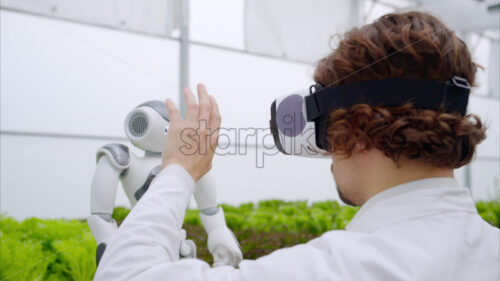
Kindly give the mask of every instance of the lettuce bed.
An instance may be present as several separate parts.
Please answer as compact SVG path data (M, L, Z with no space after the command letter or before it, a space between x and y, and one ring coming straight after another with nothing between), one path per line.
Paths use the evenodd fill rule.
M19 222L6 216L0 216L0 280L91 280L95 270L95 242L84 220L45 219L32 218ZM252 259L265 255L277 249L305 242L328 230L343 229L356 212L357 208L342 206L333 201L320 202L309 205L305 202L287 202L279 200L261 201L256 205L250 203L237 206L223 205L228 224L240 241L245 258ZM196 210L189 210L186 215L184 226L190 239L194 240L198 247L198 257L210 263L212 259L206 248L206 237ZM492 225L500 227L500 202L478 202L476 206L481 216ZM130 211L123 207L119 207L114 210L114 218L120 223Z

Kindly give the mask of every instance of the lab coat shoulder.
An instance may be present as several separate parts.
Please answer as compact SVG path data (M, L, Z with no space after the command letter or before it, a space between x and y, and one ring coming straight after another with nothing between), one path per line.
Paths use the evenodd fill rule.
M381 280L412 280L412 264L405 259L397 257L397 251L389 239L376 234L350 232L337 230L328 232L319 237L304 244L278 250L268 255L255 260L244 260L240 265L239 269L234 272L233 280L284 280L288 281L297 280L371 280L375 276ZM410 251L414 251L415 255L426 255L424 251L408 245Z
M239 267L240 280L338 280L342 275L339 261L331 254L330 248L325 248L326 243L321 236L306 243L277 250L266 256L253 260L244 260Z
M322 238L318 238L307 243L277 250L266 256L253 260L243 260L239 265L238 269L228 266L223 266L212 268L205 262L197 259L189 259L183 260L173 263L162 263L152 266L148 270L137 276L137 280L174 280L178 281L187 280L210 281L243 281L258 280L263 281L270 280L274 281L317 280L344 280L341 273L339 261L333 258L328 251L320 248L322 243L310 243L316 240L322 240Z
M368 232L352 232L332 231L324 234L321 240L311 241L327 251L339 261L342 277L348 280L372 280L374 275L379 280L499 280L500 231L483 221L477 213L453 212L421 217L392 223Z
M237 269L227 266L211 268L205 262L198 260L182 260L176 263L165 263L152 268L141 276L141 280L158 280L157 276L164 276L166 280L178 280L231 281L270 280L274 281L325 280L355 280L356 276L370 276L365 274L355 274L359 269L356 264L349 262L357 260L352 256L361 254L361 246L358 242L362 241L355 238L359 234L342 231L333 231L327 234L312 240L307 243L277 250L266 256L261 257L255 260L243 260ZM349 250L353 247L359 247L359 249Z
M413 272L416 265L404 254L410 252L413 257L424 263L430 261L428 253L412 243L412 241L404 238L398 241L394 236L386 235L385 231L373 232L368 233L364 232L356 232L336 230L337 231L330 231L322 235L320 239L311 240L308 244L312 247L323 250L330 258L328 259L336 264L335 270L342 278L342 280L371 280L376 276L378 280L415 280Z

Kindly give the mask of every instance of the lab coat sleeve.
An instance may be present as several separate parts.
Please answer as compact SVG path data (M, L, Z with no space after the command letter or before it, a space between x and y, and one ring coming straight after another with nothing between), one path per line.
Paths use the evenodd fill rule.
M184 217L195 184L191 177L180 165L169 165L155 179L148 190L128 216L108 244L97 270L94 280L152 280L172 281L191 280L206 281L225 280L229 281L244 280L284 280L288 281L299 280L316 280L335 279L339 273L336 262L328 251L323 251L324 246L320 239L315 239L306 244L296 246L275 251L270 255L254 260L245 260L241 262L238 269L228 266L223 266L212 268L205 262L197 259L189 259L179 260L180 231Z
M132 210L107 245L96 272L95 280L129 280L138 277L150 268L158 264L168 262L175 262L179 261L180 233L185 214L195 183L185 169L178 165L169 165L161 171L153 181L147 191Z

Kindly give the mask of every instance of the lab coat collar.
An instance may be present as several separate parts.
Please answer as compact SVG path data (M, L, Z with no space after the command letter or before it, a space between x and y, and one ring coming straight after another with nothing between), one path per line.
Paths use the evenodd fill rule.
M420 217L451 212L464 212L477 213L474 203L470 195L469 190L460 186L455 178L431 178L414 181L395 186L387 189L375 195L366 202L346 227L347 231L362 232L371 232L381 227L390 225L395 223Z

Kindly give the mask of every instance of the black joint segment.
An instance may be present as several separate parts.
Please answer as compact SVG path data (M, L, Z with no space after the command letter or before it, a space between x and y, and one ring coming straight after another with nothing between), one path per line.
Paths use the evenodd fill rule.
M134 193L134 197L135 197L137 201L145 194L154 178L158 175L161 170L161 165L158 165L151 170L144 184Z
M144 106L149 107L153 109L161 115L163 119L169 122L169 116L166 106L163 102L157 100L153 100L141 104L137 107L141 107Z
M96 253L96 266L98 266L101 259L103 255L107 245L105 244L107 243L101 243L97 246Z
M274 142L276 146L277 149L281 152L285 154L288 154L283 148L281 144L281 142L279 138L279 133L277 125L276 116L276 101L273 101L272 105L271 106L271 120L269 121L270 123L270 130L273 136Z
M128 169L123 169L121 173L120 174L121 177L127 176L126 175L129 169L127 168Z
M102 149L109 151L113 158L120 166L124 166L125 167L129 165L130 161L130 156L129 149L126 145L115 143L114 143L106 145L102 147Z
M321 114L316 99L314 95L310 95L305 97L305 101L307 116L307 121L310 122L318 118Z

